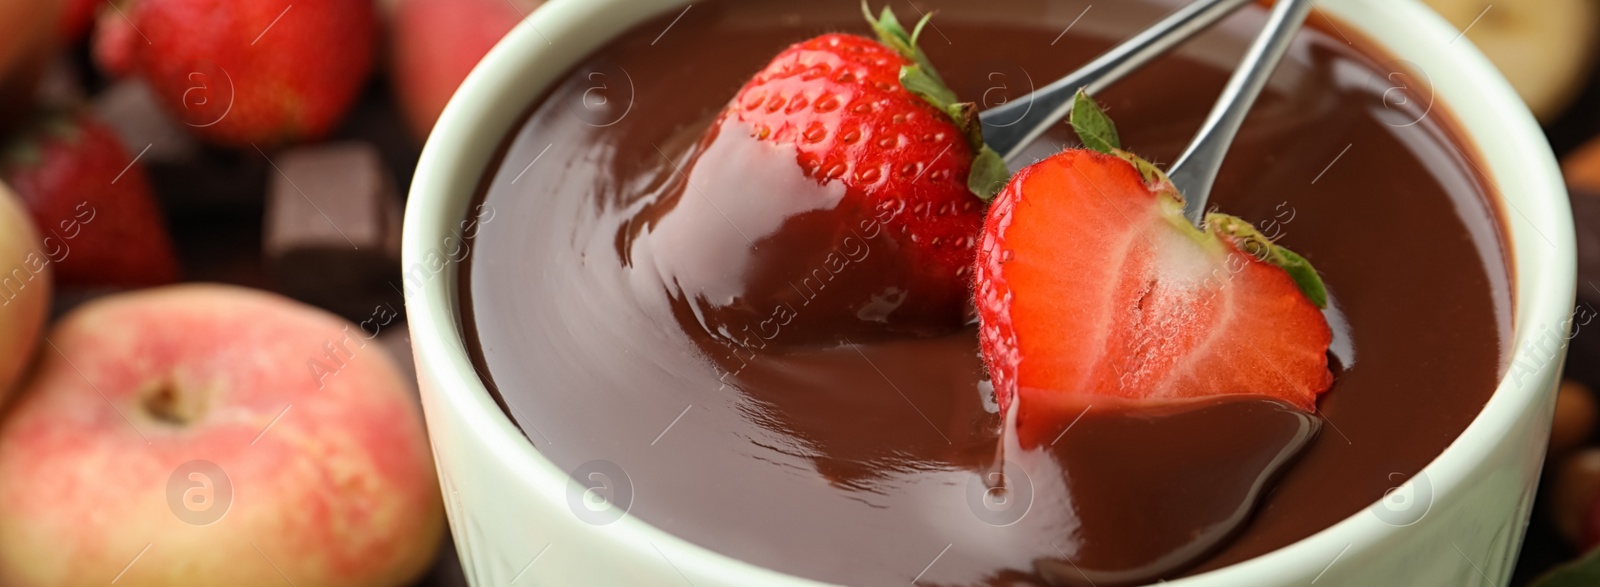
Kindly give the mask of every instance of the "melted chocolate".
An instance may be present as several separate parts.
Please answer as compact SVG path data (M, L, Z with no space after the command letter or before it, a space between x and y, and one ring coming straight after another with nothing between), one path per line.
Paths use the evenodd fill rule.
M954 278L916 266L920 260L901 247L906 237L895 233L912 211L881 210L845 196L843 184L821 185L805 175L797 161L798 149L755 140L748 125L733 119L715 123L703 141L677 162L655 198L618 233L619 249L635 283L643 288L664 286L691 332L705 331L726 349L709 351L742 364L737 355L751 355L767 347L877 339L894 334L944 334L959 328L970 293L943 280ZM967 197L974 219L982 201Z
M1509 327L1509 279L1495 213L1473 164L1422 85L1396 89L1398 67L1368 56L1335 30L1304 32L1245 126L1214 191L1217 207L1248 220L1314 262L1332 289L1339 377L1314 418L1267 400L1232 398L1140 409L1093 405L1046 446L1022 449L993 403L971 329L926 339L859 326L901 311L889 297L876 306L850 294L896 276L891 246L871 217L799 175L792 150L702 137L739 86L785 45L828 30L864 31L854 0L711 2L646 23L579 64L508 136L503 163L486 175L482 199L501 220L481 225L462 274L463 320L475 362L508 413L542 452L563 468L602 458L620 466L633 484L631 514L699 544L778 571L845 584L989 585L1123 585L1223 566L1284 546L1364 508L1430 461L1479 411L1499 377ZM1099 7L1063 33L1079 13L1039 0L930 1L941 13L922 43L956 93L994 105L1064 73L1171 8L1127 2ZM1170 161L1191 136L1226 78L1226 70L1184 55L1214 54L1231 64L1264 15L1253 8L1100 95L1118 121L1124 144L1154 161ZM1065 127L1055 129L1027 155L1038 158L1072 142ZM845 344L828 338L843 324Z

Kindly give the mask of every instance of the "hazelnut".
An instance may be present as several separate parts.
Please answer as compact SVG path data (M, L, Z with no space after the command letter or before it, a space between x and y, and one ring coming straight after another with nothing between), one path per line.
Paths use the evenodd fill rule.
M1568 379L1562 381L1558 391L1550 438L1549 451L1551 455L1558 455L1579 447L1590 437L1595 427L1597 416L1596 400L1591 390L1583 384L1574 380Z
M1547 490L1550 516L1560 534L1575 547L1586 548L1591 535L1588 529L1596 501L1600 494L1600 448L1588 448L1561 459L1553 469Z

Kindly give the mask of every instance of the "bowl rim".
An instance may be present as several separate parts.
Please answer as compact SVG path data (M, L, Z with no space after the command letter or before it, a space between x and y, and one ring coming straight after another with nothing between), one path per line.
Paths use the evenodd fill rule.
M1550 369L1559 369L1562 352L1539 357L1543 344L1558 338L1563 349L1575 292L1575 251L1571 214L1559 169L1537 122L1496 69L1448 23L1416 0L1328 0L1318 8L1390 55L1403 56L1431 75L1434 93L1447 105L1466 142L1476 146L1507 237L1512 289L1513 345L1508 368L1477 418L1416 476L1430 481L1434 503L1466 490L1477 467L1551 392L1539 387ZM448 243L454 222L462 217L512 120L519 118L532 98L513 100L509 96L536 96L572 66L615 35L648 18L692 0L552 0L523 20L481 61L450 100L421 153L406 209L402 242L402 268L434 266L441 242ZM436 383L422 387L479 436L496 460L532 487L552 488L538 493L552 511L561 511L568 474L543 456L492 399L468 358L460 321L456 264L445 263L415 288L408 279L404 291L419 376ZM1330 553L1375 547L1397 530L1369 512L1368 507L1308 537L1252 559L1167 583L1176 587L1252 584L1329 565ZM658 556L649 549L659 547L674 553L670 561L690 576L714 578L734 584L814 586L826 584L759 567L667 533L635 516L625 516L607 528L608 538L635 556ZM1536 254L1546 245L1554 254ZM632 11L619 19L619 7Z

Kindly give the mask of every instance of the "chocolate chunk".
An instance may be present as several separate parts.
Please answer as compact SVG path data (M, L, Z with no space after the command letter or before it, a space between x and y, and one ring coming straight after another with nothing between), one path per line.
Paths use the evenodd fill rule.
M366 143L348 142L291 149L271 157L276 170L270 179L264 223L263 250L270 270L284 293L359 322L370 319L375 307L399 304L399 257L401 206L393 181L374 148Z
M176 121L164 111L149 87L142 80L128 79L114 84L95 97L90 108L95 117L111 126L131 154L142 154L140 161L146 164L187 161L193 159L199 150L198 144L191 138L182 124Z
M193 138L187 125L170 115L160 104L148 85L138 80L122 80L107 88L94 98L91 109L95 117L112 127L130 154L136 156L146 169L164 209L170 214L169 224L175 233L185 232L192 223L200 230L214 229L219 214L256 216L260 210L269 169L268 162L254 150L238 151L206 146Z
M363 93L330 140L353 140L366 142L375 146L389 169L393 172L403 197L407 192L408 181L414 173L420 153L420 145L409 132L405 121L399 112L393 96L380 85Z
M171 226L175 232L181 223L215 226L218 215L238 217L247 216L258 226L269 177L276 175L266 158L253 150L245 152L201 146L197 158L180 162L153 161L146 167L164 209L176 219Z
M85 99L86 93L73 60L68 55L57 55L45 68L36 91L37 99L40 104L52 106L59 105L67 106L81 104Z

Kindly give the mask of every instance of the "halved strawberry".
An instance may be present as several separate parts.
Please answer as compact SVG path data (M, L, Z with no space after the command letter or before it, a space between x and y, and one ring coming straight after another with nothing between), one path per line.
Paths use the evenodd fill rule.
M1119 148L1114 128L1091 99L1080 93L1072 122L1091 149L1070 149L1020 171L996 198L987 217L975 268L982 348L1002 409L1018 401L1018 423L1071 406L1067 418L1095 401L1180 399L1233 394L1268 396L1309 411L1333 382L1326 357L1332 333L1319 309L1327 298L1321 281L1305 259L1271 242L1242 220L1215 212L1207 216L1202 231L1182 216L1183 199L1161 170Z

